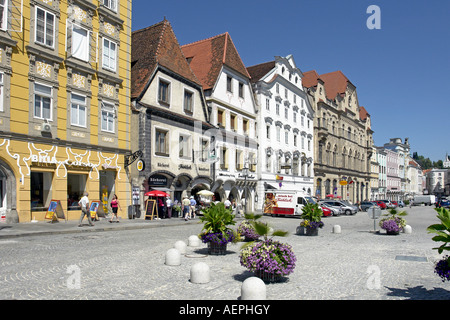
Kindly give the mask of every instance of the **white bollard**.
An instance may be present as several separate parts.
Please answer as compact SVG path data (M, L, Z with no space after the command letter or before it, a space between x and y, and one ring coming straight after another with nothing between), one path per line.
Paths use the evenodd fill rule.
M191 267L190 274L190 282L200 284L204 283L208 283L210 280L210 269L209 267L206 263L200 262L195 264Z
M266 298L266 286L263 280L257 277L251 277L246 279L243 283L241 287L241 300L265 300Z
M407 234L411 234L412 232L412 227L410 225L406 225L403 229L404 233Z
M181 254L185 254L186 252L186 244L185 242L180 240L181 241L177 241L174 245L174 248L178 250Z
M200 240L198 236L196 235L191 235L188 239L188 245L191 247L196 247L200 246Z
M338 234L342 233L341 232L341 227L338 225L334 225L333 228L333 233Z
M180 253L177 249L173 248L171 248L166 252L165 259L165 264L171 266L177 266L181 264L181 257Z

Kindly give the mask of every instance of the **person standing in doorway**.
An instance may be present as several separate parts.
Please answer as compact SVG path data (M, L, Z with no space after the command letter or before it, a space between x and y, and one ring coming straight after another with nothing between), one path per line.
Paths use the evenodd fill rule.
M111 218L110 222L115 222L113 221L114 217L115 216L117 224L119 221L117 213L119 207L122 213L122 209L119 202L116 193L115 195L114 193L113 198L111 201L111 206L113 214L112 218Z
M94 224L93 224L89 210L89 205L88 192L84 192L84 196L82 197L78 203L81 207L81 211L82 211L79 222L79 227L82 227L82 220L83 220L85 215L86 215L89 223L89 226L94 226Z

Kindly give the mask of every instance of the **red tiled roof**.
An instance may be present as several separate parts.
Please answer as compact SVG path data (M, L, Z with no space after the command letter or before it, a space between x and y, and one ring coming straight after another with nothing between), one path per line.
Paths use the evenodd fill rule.
M256 82L258 81L265 75L275 67L275 61L272 61L264 63L248 67L247 70L250 75L252 79L252 82Z
M176 38L170 23L166 19L149 27L132 32L131 77L131 97L135 98L141 95L152 75L158 65L162 66L192 82L200 84L200 82L190 68Z
M312 71L304 72L303 74L304 76L302 80L302 83L304 87L309 88L316 86L318 83L319 76L317 72L314 70L310 70Z
M340 71L336 71L334 72L328 73L320 75L320 79L324 81L326 95L329 100L335 100L336 96L341 94L345 94L347 86L350 82L346 76Z
M359 112L360 116L360 120L365 121L370 114L367 111L363 106L360 106Z
M210 38L189 44L184 45L181 47L185 56L190 62L190 67L200 81L205 91L206 90L211 89L217 80L223 64L244 76L250 79L251 77L247 71L231 39L231 38L227 31L226 33Z

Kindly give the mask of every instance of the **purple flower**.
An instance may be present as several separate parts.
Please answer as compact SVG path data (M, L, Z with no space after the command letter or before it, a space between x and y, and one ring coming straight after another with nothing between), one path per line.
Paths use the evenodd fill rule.
M448 281L450 281L450 260L449 256L445 256L444 258L436 263L435 269L435 273L439 275L442 279L443 282Z
M221 232L215 233L206 233L200 234L200 238L204 244L210 242L218 244L223 244L228 243L234 241L235 237L235 236L232 230L229 230L225 232L225 237Z

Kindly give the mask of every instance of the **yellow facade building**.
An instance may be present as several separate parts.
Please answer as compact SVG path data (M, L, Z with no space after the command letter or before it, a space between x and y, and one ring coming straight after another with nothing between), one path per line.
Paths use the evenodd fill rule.
M124 161L125 155L129 154L130 78L131 20L132 0L0 0L0 219L10 223L45 219L45 215L52 200L59 200L67 220L79 219L80 213L78 202L84 191L88 191L90 200L110 200L113 194L117 194L123 211L118 214L124 218L131 194Z

